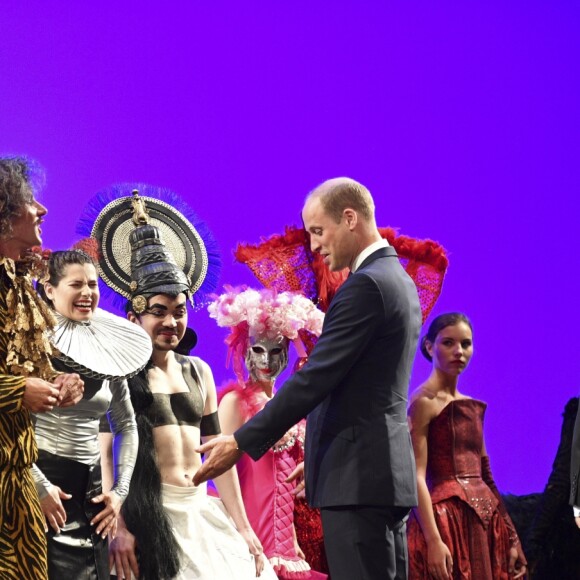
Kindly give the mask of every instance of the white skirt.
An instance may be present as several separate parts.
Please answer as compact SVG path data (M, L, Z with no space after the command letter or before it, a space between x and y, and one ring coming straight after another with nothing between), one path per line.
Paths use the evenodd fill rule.
M254 559L245 541L236 529L232 521L226 513L220 500L208 496L205 484L195 487L184 487L162 484L162 503L171 522L176 540L181 550L180 556L181 568L174 580L256 580L256 572ZM278 580L268 560L264 557L265 566L259 580Z

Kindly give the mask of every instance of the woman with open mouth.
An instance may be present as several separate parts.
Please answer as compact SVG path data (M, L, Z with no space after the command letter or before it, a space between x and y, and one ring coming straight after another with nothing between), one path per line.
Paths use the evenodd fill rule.
M40 456L32 471L46 520L49 578L73 580L83 578L109 579L107 535L115 533L117 516L128 491L136 456L138 443L136 425L126 380L143 368L149 359L151 351L150 338L138 326L98 308L99 296L98 276L94 260L82 250L54 251L49 258L47 278L37 289L54 310L58 323L52 341L60 354L52 363L57 370L80 373L85 385L84 397L75 407L59 408L36 416L35 433ZM103 493L101 478L99 436L99 422L106 415L114 435L114 483L111 491Z

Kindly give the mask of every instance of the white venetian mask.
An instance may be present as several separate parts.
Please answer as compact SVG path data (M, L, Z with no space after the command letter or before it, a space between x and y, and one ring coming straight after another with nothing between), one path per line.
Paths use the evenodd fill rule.
M251 379L256 382L265 382L274 381L286 367L288 362L288 340L283 337L274 340L266 339L254 339L246 354L246 366L250 374Z

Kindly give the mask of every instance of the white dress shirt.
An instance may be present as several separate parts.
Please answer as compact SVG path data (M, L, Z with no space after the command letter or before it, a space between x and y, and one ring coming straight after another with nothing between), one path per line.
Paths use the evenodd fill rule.
M368 246L355 258L351 272L353 273L357 270L367 257L379 249L388 247L389 243L384 239L382 239L376 242L375 242Z

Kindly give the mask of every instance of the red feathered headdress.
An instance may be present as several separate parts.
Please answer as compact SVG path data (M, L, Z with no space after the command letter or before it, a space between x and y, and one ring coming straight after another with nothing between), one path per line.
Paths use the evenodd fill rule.
M347 276L348 271L331 272L324 263L321 255L311 253L308 233L302 228L288 226L283 234L264 239L258 244L239 244L234 253L237 260L249 267L260 282L267 288L273 288L279 292L288 291L300 292L318 304L321 310L326 311L334 295ZM379 228L380 233L395 249L404 268L416 284L420 300L423 322L427 319L440 294L448 262L444 248L439 244L431 240L420 240L397 234L393 228Z

